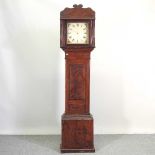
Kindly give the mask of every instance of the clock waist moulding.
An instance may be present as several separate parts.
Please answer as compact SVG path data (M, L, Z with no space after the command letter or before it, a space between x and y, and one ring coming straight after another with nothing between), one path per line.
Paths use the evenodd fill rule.
M85 8L81 5L73 5L73 8L66 8L60 12L60 46L65 53L65 65L66 69L65 78L65 111L62 117L62 121L61 142L60 149L62 153L73 152L95 152L94 144L93 123L93 118L89 111L90 99L90 52L94 49L95 45L95 38L94 34L95 26L95 12L90 8Z

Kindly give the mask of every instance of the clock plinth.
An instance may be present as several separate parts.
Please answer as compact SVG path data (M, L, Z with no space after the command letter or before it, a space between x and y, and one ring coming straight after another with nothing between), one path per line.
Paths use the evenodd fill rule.
M91 52L94 48L95 44L94 34L95 18L95 12L89 8L82 8L82 5L74 5L74 8L67 8L61 12L60 18L61 20L61 35L60 40L61 48L64 50L66 63L65 64L66 68L65 79L65 112L62 116L62 132L60 149L62 153L85 152L95 152L94 143L93 122L93 118L90 112L90 102L89 104L90 96L90 56Z
M62 153L66 153L68 152L72 153L77 152L95 152L95 150L93 142L93 119L92 115L64 115L66 114L62 115L62 139L61 148L60 148Z

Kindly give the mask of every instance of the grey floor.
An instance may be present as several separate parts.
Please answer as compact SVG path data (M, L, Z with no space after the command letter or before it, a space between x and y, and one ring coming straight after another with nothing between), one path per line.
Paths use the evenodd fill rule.
M94 155L155 155L155 135L96 135L95 138L95 144L96 152L90 154ZM60 140L60 136L0 136L0 155L60 155L59 148ZM89 153L80 153L77 155L82 155L82 154L86 155ZM76 153L72 153L68 154L72 155ZM63 155L69 155L67 154L67 153Z

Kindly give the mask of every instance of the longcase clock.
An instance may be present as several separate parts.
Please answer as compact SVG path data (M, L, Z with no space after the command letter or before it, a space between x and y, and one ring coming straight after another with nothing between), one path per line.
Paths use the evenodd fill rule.
M89 104L90 96L90 52L94 49L95 45L95 39L94 35L95 25L95 12L90 8L85 8L81 5L73 5L73 8L65 8L60 14L60 47L64 50L65 54L66 65L65 82L65 111L62 117L62 128L61 143L60 148L62 153L71 152L95 152L94 144L93 125L93 118L90 112L90 102Z

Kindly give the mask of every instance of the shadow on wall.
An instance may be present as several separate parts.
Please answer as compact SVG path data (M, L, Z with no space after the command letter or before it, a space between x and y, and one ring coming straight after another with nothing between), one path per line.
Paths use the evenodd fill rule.
M5 126L2 122L0 128L3 127L5 131L16 132L19 134L23 133L26 134L48 134L53 132L57 132L58 127L60 123L59 121L60 117L58 111L60 99L59 93L60 75L60 63L59 59L60 53L59 42L59 18L57 18L58 22L52 23L52 19L55 14L50 15L48 11L42 11L51 9L50 10L54 9L59 12L59 11L55 9L59 7L53 6L44 6L41 4L36 8L32 8L28 6L23 7L19 5L19 1L15 3L8 3L8 1L1 1L0 5L2 16L3 25L2 30L5 38L2 42L2 50L0 58L0 64L2 73L0 81L1 88L3 92L2 97L4 102L0 102L0 112L3 111L3 116L2 118L0 113L0 117L1 118L5 119L0 121L5 122ZM41 13L37 15L37 11Z

